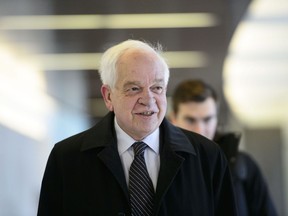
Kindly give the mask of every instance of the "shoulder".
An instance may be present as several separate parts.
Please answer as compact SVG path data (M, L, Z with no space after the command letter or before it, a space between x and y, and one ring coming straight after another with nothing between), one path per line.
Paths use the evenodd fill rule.
M164 119L162 124L161 126L164 137L168 143L173 144L180 149L186 146L191 146L195 149L196 153L201 153L210 154L214 152L219 152L220 150L219 146L214 142L201 135L194 132L189 131L179 127L177 127L172 124L166 119Z
M249 167L253 166L254 167L258 167L256 160L254 159L253 158L250 154L242 151L239 151L238 155L237 156L237 161L240 161L238 162L244 164Z
M204 151L208 153L216 152L220 152L221 150L219 146L213 141L201 135L194 132L189 131L182 129L180 129L190 141L193 146L201 151Z
M163 133L164 141L165 142L171 145L174 151L180 150L178 151L184 151L189 152L196 156L200 161L212 165L215 161L219 159L225 163L225 156L219 146L214 142L199 134L177 127L172 124L165 118L161 126L161 132Z
M216 165L217 162L221 162L225 167L227 162L225 156L219 145L207 138L199 134L189 131L182 129L180 129L183 133L189 140L191 144L195 149L197 156L200 159L205 163L210 163L210 165Z
M193 145L196 153L196 160L200 166L202 170L202 172L205 177L205 183L210 184L212 180L216 184L222 184L224 180L230 181L230 172L227 160L224 154L219 145L205 137L199 134L188 131L181 129L183 133L188 139L190 141L190 145Z
M79 133L66 138L58 142L54 145L54 151L65 151L73 149L80 149L81 145L89 134L90 132L91 134L91 128L84 131L80 132Z
M261 171L256 161L248 153L241 151L240 151L237 156L236 165L235 163L234 171L236 175L239 178L244 180L256 175L257 176L262 175L261 172Z
M164 119L163 124L165 132L167 138L168 137L169 141L173 143L177 143L180 145L188 145L193 146L196 152L196 154L213 155L214 155L216 151L217 153L221 152L221 150L219 146L214 142L203 136L194 132L183 129L184 128L177 127L170 123L168 120Z

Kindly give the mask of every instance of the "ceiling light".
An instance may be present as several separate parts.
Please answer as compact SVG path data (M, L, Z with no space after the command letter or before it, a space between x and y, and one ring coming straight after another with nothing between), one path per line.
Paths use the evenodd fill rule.
M34 56L35 60L41 65L44 70L97 70L99 66L100 59L103 53L67 53L65 54L46 54L38 55ZM164 52L163 55L167 60L170 68L190 68L203 67L207 66L208 62L208 57L204 52L196 51L172 51L168 52Z
M5 16L0 18L0 30L41 30L72 29L132 29L155 28L182 28L205 27L211 27L219 24L218 16L210 13L167 13L165 14L122 14L100 15L61 15L17 16Z

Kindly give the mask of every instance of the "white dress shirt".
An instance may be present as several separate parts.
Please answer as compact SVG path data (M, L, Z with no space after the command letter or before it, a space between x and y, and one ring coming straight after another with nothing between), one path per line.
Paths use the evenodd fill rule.
M145 149L144 156L148 172L153 183L154 189L155 190L157 189L156 188L158 176L160 166L159 143L159 128L158 128L151 134L146 137L142 140L140 140L144 142L149 146ZM121 159L126 179L127 184L129 187L129 170L132 162L134 158L134 153L132 145L137 141L135 140L122 130L118 124L116 118L114 118L114 123L117 136L118 151Z

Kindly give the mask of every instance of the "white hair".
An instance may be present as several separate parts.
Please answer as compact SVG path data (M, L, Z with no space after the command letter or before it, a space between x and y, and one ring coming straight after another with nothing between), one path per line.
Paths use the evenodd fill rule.
M117 63L119 59L124 53L126 51L129 49L136 49L134 48L153 51L158 56L160 61L162 62L164 69L164 80L166 86L168 83L170 73L169 68L165 59L161 56L162 50L162 46L158 43L156 47L154 47L148 43L137 40L127 40L125 41L120 43L112 47L105 51L101 58L100 63L99 72L102 83L114 88L117 78Z

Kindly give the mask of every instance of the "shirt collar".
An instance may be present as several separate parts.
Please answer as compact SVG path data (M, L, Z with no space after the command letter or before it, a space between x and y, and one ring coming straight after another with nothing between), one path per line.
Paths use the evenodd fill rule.
M125 132L121 129L117 122L116 117L114 119L115 130L117 135L117 139L118 147L119 154L121 154L128 150L133 144L133 143L137 141L135 140L131 137ZM160 131L158 127L157 129L142 140L144 142L156 153L159 154L159 135Z

